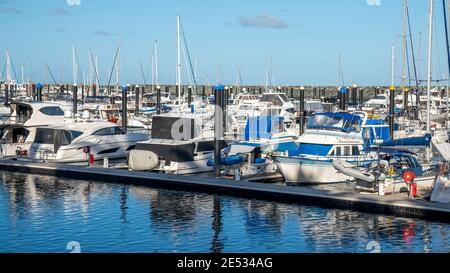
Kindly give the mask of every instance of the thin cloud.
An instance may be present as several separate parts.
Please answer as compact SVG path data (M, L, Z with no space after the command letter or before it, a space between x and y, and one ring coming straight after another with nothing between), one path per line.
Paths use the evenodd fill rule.
M119 36L120 34L121 33L107 32L109 31L100 30L98 31L93 32L93 34L100 36Z
M17 15L22 13L21 11L17 9L12 7L7 7L9 8L0 8L0 13L9 14L15 14Z
M366 0L368 5L371 6L381 6L382 4L381 0Z
M241 26L246 27L266 28L270 28L279 29L288 28L288 24L282 19L274 16L266 15L258 15L254 16L247 16L249 17L243 16L239 17L239 22Z
M61 8L54 8L56 9L52 9L47 12L48 14L56 16L66 16L71 14L66 10Z
M66 0L67 5L72 6L80 6L81 4L81 0Z
M67 32L67 30L63 28L58 28L54 29L54 32L59 33L63 33Z

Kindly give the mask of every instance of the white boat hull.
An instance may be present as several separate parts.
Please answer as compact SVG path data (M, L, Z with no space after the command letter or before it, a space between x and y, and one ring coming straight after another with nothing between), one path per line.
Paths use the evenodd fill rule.
M284 178L286 183L291 184L313 184L336 183L352 181L355 179L337 171L333 166L332 162L327 160L316 160L297 158L281 157L277 157L276 164Z

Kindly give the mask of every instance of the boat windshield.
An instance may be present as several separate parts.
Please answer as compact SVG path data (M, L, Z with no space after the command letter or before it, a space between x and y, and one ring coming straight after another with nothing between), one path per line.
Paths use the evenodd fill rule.
M358 116L342 113L325 113L323 114L317 114L310 117L307 124L307 129L335 130L339 131L348 132L360 132L360 122L361 118Z
M265 102L272 103L272 104L277 106L281 106L283 105L283 101L282 100L279 96L278 94L264 94L261 98L260 102Z

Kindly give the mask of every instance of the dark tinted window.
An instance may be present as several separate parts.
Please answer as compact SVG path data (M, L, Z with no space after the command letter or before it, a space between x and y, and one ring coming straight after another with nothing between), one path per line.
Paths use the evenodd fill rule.
M93 135L101 136L112 135L117 135L124 134L123 130L119 127L111 127L107 128L101 129L93 133Z
M279 97L277 96L279 95L271 94L265 94L267 95L263 95L260 101L263 102L268 102L278 106L281 106L283 103Z
M40 112L46 115L55 116L64 116L64 111L59 107L44 107L39 110Z
M72 139L76 139L77 138L83 134L83 132L75 131L71 130L73 131L70 131L71 135L72 135Z

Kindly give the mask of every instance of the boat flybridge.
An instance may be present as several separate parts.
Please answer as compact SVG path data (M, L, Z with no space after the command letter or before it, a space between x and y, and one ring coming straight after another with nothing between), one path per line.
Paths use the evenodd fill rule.
M1 142L1 155L5 157L12 156L16 156L19 150L28 150L32 143L31 139L34 139L36 128L64 123L65 119L66 119L64 111L60 104L45 102L14 102L10 104L11 110L11 116L0 126Z
M369 100L363 105L362 110L365 111L387 111L389 103L389 95L386 93L382 94L379 94L375 96L375 98Z
M152 123L151 139L137 143L136 148L130 152L129 159L129 169L137 171L153 171L174 174L191 174L212 171L212 167L207 165L208 160L212 158L214 153L214 136L212 123L205 124L202 119L195 114L177 113L154 115ZM226 143L222 140L221 147L225 147Z

